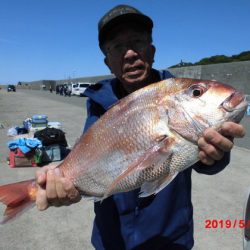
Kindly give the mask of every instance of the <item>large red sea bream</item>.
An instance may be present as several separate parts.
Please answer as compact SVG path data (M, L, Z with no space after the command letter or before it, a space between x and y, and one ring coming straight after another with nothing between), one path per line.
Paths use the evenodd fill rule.
M58 166L66 178L70 179L83 196L92 197L96 200L101 200L115 193L129 191L140 187L142 197L157 193L165 187L179 172L184 170L198 161L198 150L197 141L205 129L211 127L219 130L222 123L226 121L240 122L246 110L247 104L245 96L229 86L215 81L175 78L171 78L151 85L141 89L120 100L117 104L109 109L80 139L66 159ZM2 223L7 222L25 209L35 204L37 186L34 180L22 182L0 186L0 201L7 205Z

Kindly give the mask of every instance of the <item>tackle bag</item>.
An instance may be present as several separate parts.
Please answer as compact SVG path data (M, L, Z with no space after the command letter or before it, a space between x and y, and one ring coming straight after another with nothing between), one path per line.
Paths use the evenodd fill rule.
M66 147L56 144L52 145L42 147L41 152L41 163L47 163L51 162L60 161L64 159L67 155L69 153L69 149L66 148Z
M56 144L66 147L68 146L66 139L65 134L62 130L55 128L48 128L47 126L47 128L35 132L33 137L39 139L42 143L43 146L47 146L51 145Z

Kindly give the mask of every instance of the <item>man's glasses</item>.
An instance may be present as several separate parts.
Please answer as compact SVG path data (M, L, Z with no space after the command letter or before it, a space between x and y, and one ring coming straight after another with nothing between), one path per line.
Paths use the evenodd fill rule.
M150 44L150 42L146 39L147 40L143 39L143 40L138 38L138 39L131 40L127 42L121 43L119 43L112 45L106 49L107 54L114 56L118 56L123 54L126 53L127 50L131 49L135 51L136 52L141 52L147 48Z

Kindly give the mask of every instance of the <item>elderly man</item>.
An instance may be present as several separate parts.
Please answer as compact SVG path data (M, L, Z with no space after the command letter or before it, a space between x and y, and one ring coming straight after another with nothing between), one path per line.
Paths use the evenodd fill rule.
M200 150L199 154L200 160L197 164L180 173L169 185L156 195L152 195L146 198L138 198L139 190L114 195L106 199L101 203L95 202L95 218L92 237L92 243L97 250L105 249L144 249L156 250L161 249L191 249L194 243L193 236L193 213L191 199L191 174L192 170L209 175L219 173L229 162L229 152L233 145L231 138L244 136L244 130L242 126L234 123L224 123L221 134L208 128L198 142ZM99 82L85 91L85 95L89 98L87 103L88 115L85 127L85 131L114 103L134 91L147 85L173 76L167 71L158 71L152 68L156 48L152 43L152 33L153 23L150 18L131 6L121 5L115 7L103 16L99 22L99 45L105 57L104 61L116 78ZM53 170L45 168L37 173L37 181L40 186L37 201L37 206L41 211L52 205L56 206L74 203L80 199L80 195L71 182L65 179L58 169Z

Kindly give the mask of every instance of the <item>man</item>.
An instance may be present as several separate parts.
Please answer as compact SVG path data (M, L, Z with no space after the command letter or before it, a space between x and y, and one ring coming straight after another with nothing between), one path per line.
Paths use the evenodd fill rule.
M199 154L200 162L180 173L169 185L156 195L152 195L146 198L138 198L139 190L114 195L106 199L101 203L95 202L95 218L92 237L92 243L97 250L105 249L135 249L148 249L152 250L165 249L191 249L193 245L193 216L191 198L191 173L194 168L198 173L215 174L222 170L229 162L229 152L234 145L229 138L244 136L244 128L240 125L229 122L223 125L221 134L211 129L207 129L198 143L200 150ZM115 76L115 79L105 80L100 82L85 91L85 95L89 97L87 104L88 116L85 126L85 131L116 101L134 91L147 85L173 76L167 71L157 71L151 67L154 61L155 48L152 43L152 31L153 23L151 19L130 6L120 5L110 10L99 22L99 45L105 56L104 62ZM63 177L59 169L54 170L46 168L37 173L37 181L39 185L39 190L37 200L37 205L40 210L44 210L50 205L57 206L74 203L81 198L71 182ZM43 187L46 181L46 188Z

